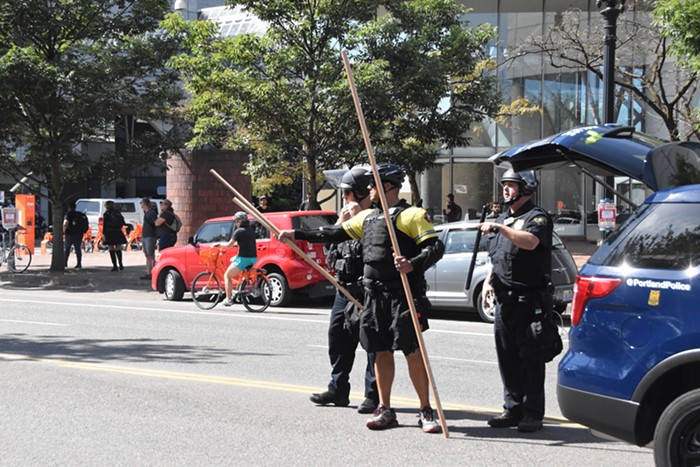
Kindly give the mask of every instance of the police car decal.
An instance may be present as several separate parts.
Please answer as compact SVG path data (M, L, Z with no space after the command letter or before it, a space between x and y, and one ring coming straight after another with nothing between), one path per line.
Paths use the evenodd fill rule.
M656 281L649 279L628 278L626 281L627 286L632 287L636 287L658 289L684 291L691 292L691 285L682 282L665 280L666 281Z

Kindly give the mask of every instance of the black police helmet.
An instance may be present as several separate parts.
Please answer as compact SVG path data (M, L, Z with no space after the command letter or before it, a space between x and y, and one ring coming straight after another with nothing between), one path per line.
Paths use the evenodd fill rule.
M503 184L508 181L518 183L521 187L522 195L529 195L535 192L538 185L538 181L535 175L534 171L516 172L512 169L508 169L501 178L500 183Z
M372 179L372 173L370 170L360 167L355 167L342 176L341 181L338 185L339 188L353 190L359 200L363 199L369 195L368 185Z
M397 187L401 187L404 181L406 174L405 170L401 167L391 163L380 163L377 167L381 181L390 183Z

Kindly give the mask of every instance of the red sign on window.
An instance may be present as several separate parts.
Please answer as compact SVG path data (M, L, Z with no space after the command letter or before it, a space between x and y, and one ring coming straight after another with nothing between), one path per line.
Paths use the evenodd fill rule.
M614 229L616 222L616 206L612 203L605 201L601 201L598 206L598 222L599 230L610 230Z

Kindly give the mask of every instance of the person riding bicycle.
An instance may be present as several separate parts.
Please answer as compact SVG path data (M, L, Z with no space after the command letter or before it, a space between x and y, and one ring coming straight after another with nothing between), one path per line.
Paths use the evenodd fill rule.
M234 218L236 226L231 239L225 244L220 246L226 247L224 248L239 246L238 254L231 259L231 263L224 274L226 298L223 305L230 306L233 304L232 292L232 279L239 277L246 268L255 264L257 260L256 243L256 238L254 229L250 228L250 222L246 213L241 211L235 213ZM213 246L219 246L218 243Z

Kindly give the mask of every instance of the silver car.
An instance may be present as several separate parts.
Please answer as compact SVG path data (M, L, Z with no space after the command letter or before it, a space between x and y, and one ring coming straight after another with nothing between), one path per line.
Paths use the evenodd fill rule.
M484 322L494 322L495 306L483 307L481 291L490 266L490 261L486 251L486 243L483 237L477 257L470 289L466 290L466 280L477 234L475 221L462 221L451 223L436 225L435 228L445 245L445 253L442 259L426 271L425 276L428 286L427 296L434 308L470 311L477 311ZM572 298L573 286L577 272L577 267L573 258L555 232L553 236L552 267L552 280L555 287L554 298L555 310L560 313L565 311Z

